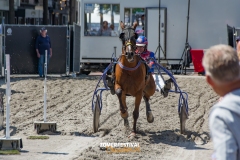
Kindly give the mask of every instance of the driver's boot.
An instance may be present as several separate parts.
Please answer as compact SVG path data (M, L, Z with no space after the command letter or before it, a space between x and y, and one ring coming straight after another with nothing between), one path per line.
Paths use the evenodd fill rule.
M163 94L164 98L167 97L169 92L171 88L171 83L173 82L171 78L165 81L165 85L163 89Z
M112 77L111 78L107 76L106 79L107 80L107 85L110 88L111 93L113 95L115 94L115 90L114 90L114 78L113 77L115 77L112 75ZM112 73L113 74L113 73Z

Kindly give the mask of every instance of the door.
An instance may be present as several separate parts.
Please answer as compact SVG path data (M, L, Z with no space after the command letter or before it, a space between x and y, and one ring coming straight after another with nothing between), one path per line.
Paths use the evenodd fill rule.
M145 28L145 34L148 39L148 50L152 51L155 53L155 57L158 59L166 59L166 26L167 28L166 19L166 15L167 9L165 8L161 8L160 11L160 16L161 14L160 21L160 27L159 24L159 8L146 8L146 16L145 23L146 21ZM160 37L160 46L159 43L159 35Z
M227 26L228 40L228 45L232 46L234 49L236 46L235 42L234 44L235 40L235 36L240 35L239 32L237 35L237 31L236 33L235 28L228 25Z

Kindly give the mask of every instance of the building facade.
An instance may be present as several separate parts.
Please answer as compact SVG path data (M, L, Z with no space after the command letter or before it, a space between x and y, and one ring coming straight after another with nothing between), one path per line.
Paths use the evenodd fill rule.
M15 10L15 24L37 25L42 25L43 23L43 0L15 0L14 8ZM76 22L77 17L78 13L77 11L76 0L48 0L48 24L51 25L65 25L69 24L71 16L73 16L73 18L72 22ZM0 0L0 24L2 21L3 18L6 25L8 23L9 7L9 1L7 0Z
M8 23L9 9L9 0L0 0L0 22L1 24L4 20L4 23ZM17 10L20 5L20 0L14 0L14 9Z

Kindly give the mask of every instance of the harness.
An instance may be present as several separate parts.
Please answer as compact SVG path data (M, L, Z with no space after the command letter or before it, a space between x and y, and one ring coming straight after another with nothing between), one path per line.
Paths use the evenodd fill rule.
M115 81L115 72L116 64L118 64L120 68L121 68L128 71L133 71L137 69L142 63L145 65L146 72L145 81L147 81L151 72L149 72L150 68L147 64L145 60L138 54L134 53L135 54L140 57L140 60L134 68L130 68L123 65L119 60L119 58L116 60L112 68L112 81L114 85ZM131 42L127 42L126 45L123 46L123 48L124 48L129 45L133 45L132 44ZM122 55L124 55L123 53Z
M123 65L119 60L119 58L117 59L111 58L115 60L114 63L114 65L112 67L112 82L114 85L115 81L115 71L116 65L117 63L120 67L121 68L128 71L133 71L137 69L141 64L142 63L144 63L146 70L145 82L146 82L150 74L149 69L150 71L150 67L146 64L146 62L140 55L135 53L136 47L134 47L130 40L132 38L134 37L131 37L130 39L130 32L128 28L128 35L126 36L129 36L124 39L127 40L127 41L128 42L121 47L125 50L127 46L132 46L133 50L134 50L133 53L134 54L139 56L140 57L140 61L138 63L134 68L130 68ZM127 55L121 54L125 56Z

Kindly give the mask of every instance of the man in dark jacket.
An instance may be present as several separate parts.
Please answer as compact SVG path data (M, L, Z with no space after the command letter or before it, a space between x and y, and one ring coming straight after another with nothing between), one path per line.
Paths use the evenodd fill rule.
M43 70L44 65L43 65L45 62L45 50L47 50L47 64L49 64L49 60L51 56L52 58L52 53L51 42L50 38L47 34L47 32L46 28L42 27L40 31L40 35L37 37L36 42L36 47L37 57L39 58L38 67L39 76L42 77L43 77L44 73L44 68Z

